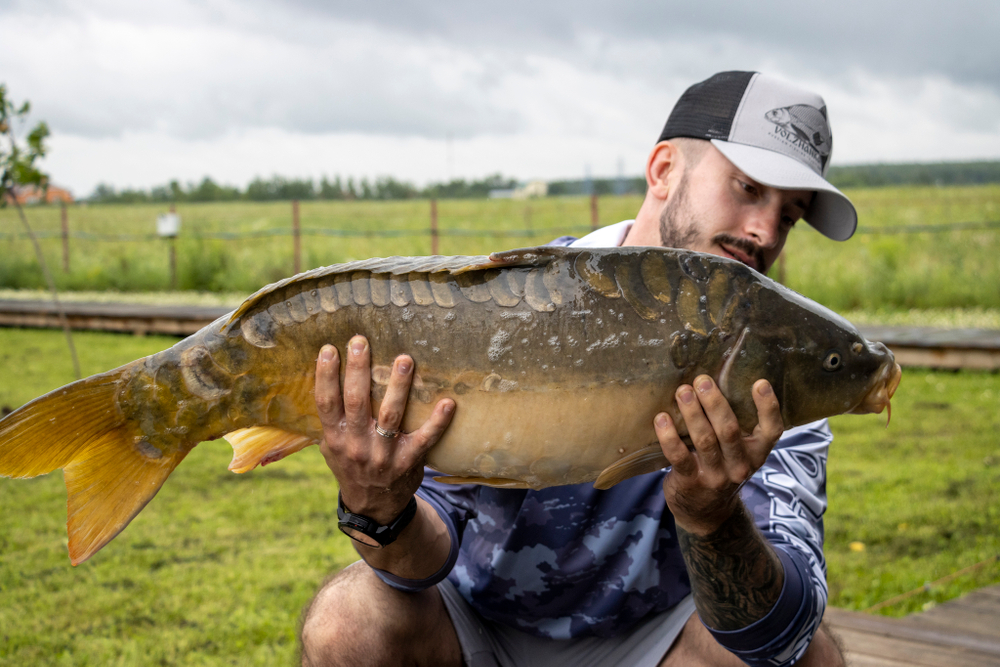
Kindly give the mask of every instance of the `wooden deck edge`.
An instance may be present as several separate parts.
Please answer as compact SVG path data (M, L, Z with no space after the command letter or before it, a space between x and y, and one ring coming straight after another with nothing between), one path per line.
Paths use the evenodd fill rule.
M849 610L827 607L824 620L834 631L841 628L916 642L947 647L956 647L990 656L1000 657L1000 639L974 633L964 632L960 633L948 628L939 628L928 622L912 623L906 620L866 614Z

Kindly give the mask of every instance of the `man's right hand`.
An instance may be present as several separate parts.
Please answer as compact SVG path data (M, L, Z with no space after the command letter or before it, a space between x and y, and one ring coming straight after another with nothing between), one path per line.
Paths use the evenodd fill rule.
M387 432L400 430L413 374L414 361L408 355L401 355L395 359L385 397L381 404L377 419L372 418L370 348L365 337L356 336L348 343L345 377L342 392L339 377L340 362L338 350L332 345L323 346L317 361L315 394L318 412L324 431L324 440L320 447L327 464L339 482L343 503L353 512L367 516L384 525L392 521L407 505L422 481L424 460L427 452L440 438L453 416L456 404L450 399L441 400L425 423L415 431L387 438L376 431L376 426Z

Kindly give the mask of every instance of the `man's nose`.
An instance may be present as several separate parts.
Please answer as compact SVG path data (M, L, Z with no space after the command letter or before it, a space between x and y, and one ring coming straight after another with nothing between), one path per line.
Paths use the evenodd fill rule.
M747 221L745 232L752 237L761 248L775 248L780 240L780 232L782 211L780 205L760 205L753 213Z

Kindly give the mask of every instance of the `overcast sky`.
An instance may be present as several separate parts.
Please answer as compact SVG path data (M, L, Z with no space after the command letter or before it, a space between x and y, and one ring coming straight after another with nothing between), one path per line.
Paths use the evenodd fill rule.
M44 168L81 197L102 181L123 189L205 177L244 187L253 177L392 176L422 185L455 177L474 178L497 172L524 180L641 174L646 157L676 99L688 85L727 69L761 70L814 89L826 98L835 135L833 164L1000 158L1000 2L985 0L879 2L875 0L721 2L572 1L487 3L401 0L344 3L319 0L162 0L154 4L115 0L0 0L0 78L16 101L30 99L36 120L46 119L53 132Z

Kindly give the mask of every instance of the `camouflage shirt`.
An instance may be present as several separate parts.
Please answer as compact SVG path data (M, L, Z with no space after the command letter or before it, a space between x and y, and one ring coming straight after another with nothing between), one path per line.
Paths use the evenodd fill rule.
M540 636L561 639L589 636L610 637L627 631L648 615L669 610L692 591L662 486L666 470L630 478L605 491L595 490L590 483L537 490L508 490L476 485L452 485L433 482L434 471L427 470L418 494L434 507L450 530L452 549L447 562L436 575L423 581L404 580L386 572L376 571L387 583L402 590L421 590L447 577L476 611L488 619ZM825 420L786 431L764 465L740 492L762 533L776 549L785 567L785 583L778 602L766 617L747 628L730 633L711 630L719 641L749 664L788 665L804 652L822 617L827 598L822 519L826 505L825 484L827 449L833 437ZM619 223L580 240L576 245L619 245L630 223ZM565 237L555 243L567 246L571 240Z

